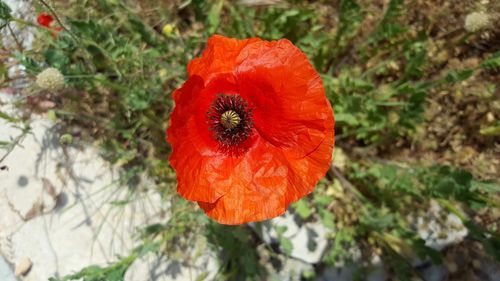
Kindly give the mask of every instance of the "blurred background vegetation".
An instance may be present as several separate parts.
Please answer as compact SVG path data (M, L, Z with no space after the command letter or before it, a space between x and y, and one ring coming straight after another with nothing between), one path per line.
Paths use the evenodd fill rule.
M12 118L12 122L27 122L32 112L43 112L60 125L61 140L70 145L77 143L93 143L101 147L103 157L123 169L122 184L132 195L145 190L140 181L146 177L154 180L154 187L171 207L171 218L163 224L145 226L139 237L144 244L107 267L91 266L74 275L54 280L119 280L134 260L149 252L161 253L172 259L191 259L181 253L202 234L219 256L220 271L215 279L268 280L271 275L265 256L287 255L293 246L284 237L278 247L258 247L264 242L250 226L228 227L214 223L175 193L175 175L167 160L170 149L165 140L165 131L173 105L171 93L186 80L186 64L201 53L209 36L215 33L237 38L259 37L269 40L287 38L302 50L320 73L336 119L336 143L332 168L313 193L292 206L291 210L304 221L321 221L329 230L329 247L315 271L302 273L298 278L312 279L325 268L345 265L355 260L350 250L354 244L359 250L362 261L370 261L374 254L379 256L394 280L413 280L421 277L411 264L416 257L450 265L457 254L478 253L492 260L500 260L500 82L500 2L463 0L334 0L316 1L252 0L122 1L118 0L64 1L35 1L37 13L53 14L62 30L58 32L38 26L36 22L14 18L4 4L0 4L0 28L8 28L10 22L35 28L36 39L32 49L15 48L3 50L3 57L12 57L26 68L27 77L34 82L37 74L49 67L57 68L65 77L65 87L58 91L43 90L35 86L24 89L25 101L18 105L26 111L25 121ZM418 234L423 224L415 222L426 215L433 204L438 204L443 213L452 213L459 217L469 232L467 239L451 249L439 252L427 246ZM474 270L472 263L464 262L450 275L460 281ZM0 63L0 83L11 83L17 78L7 77L7 65ZM358 261L360 281L372 265ZM4 149L12 148L12 143L1 143ZM43 101L49 101L54 104L48 109ZM444 227L441 239L449 234Z

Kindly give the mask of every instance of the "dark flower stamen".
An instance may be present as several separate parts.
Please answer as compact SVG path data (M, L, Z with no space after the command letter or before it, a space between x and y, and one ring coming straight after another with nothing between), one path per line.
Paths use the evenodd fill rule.
M207 113L207 122L214 138L220 143L221 150L230 154L238 154L242 149L240 146L251 134L253 126L251 109L246 101L237 94L219 94L211 105Z

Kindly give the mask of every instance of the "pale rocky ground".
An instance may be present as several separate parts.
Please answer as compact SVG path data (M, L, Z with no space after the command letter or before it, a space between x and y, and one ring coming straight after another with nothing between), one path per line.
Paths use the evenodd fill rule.
M119 176L116 170L100 157L96 149L92 148L63 147L59 143L56 125L42 116L32 119L31 130L1 163L6 168L0 172L0 251L10 265L16 266L23 258L29 258L33 264L31 271L20 280L33 281L46 280L50 277L61 276L74 272L92 264L105 265L116 260L118 255L127 255L138 243L135 238L138 229L146 225L165 221L168 216L168 207L154 191L135 194L132 198L126 187L118 185ZM183 266L168 267L168 263L163 263L167 266L162 273L162 277L154 280L191 280L190 276L197 276L197 270ZM2 120L0 122L1 140L6 141L19 135L20 130ZM148 262L132 266L134 272L149 272L156 259L149 258ZM128 280L152 280L149 275L130 272ZM203 271L217 268L213 258L200 259L205 262ZM13 95L2 93L0 97L2 103ZM111 203L125 200L131 201L124 205ZM5 112L6 105L0 109ZM213 261L207 266L208 260Z
M117 255L127 255L140 241L136 240L137 230L149 224L165 222L168 217L168 207L154 190L133 194L119 184L120 173L99 156L98 150L91 145L77 146L65 146L60 144L58 126L44 115L33 116L29 124L31 129L1 162L0 181L0 281L15 281L14 271L27 262L33 264L27 274L20 276L18 280L37 281L73 273L87 266L96 264L102 266L117 260ZM193 267L166 261L160 257L148 256L142 260L136 261L126 275L124 280L133 281L160 280L192 280L202 272L209 272L209 277L214 275L218 267L211 253L207 252L195 261ZM0 111L16 116L18 111L10 105L21 97L19 89L0 87ZM9 141L22 135L21 124L14 124L0 118L0 141ZM33 18L29 1L7 0L8 4L18 17ZM30 29L24 29L18 34L28 49L34 39ZM13 68L10 72L13 77L23 73L19 68ZM2 38L7 46L13 42L3 33ZM30 87L30 82L14 86L19 88ZM6 154L7 150L0 150L0 159ZM111 203L129 201L126 205Z

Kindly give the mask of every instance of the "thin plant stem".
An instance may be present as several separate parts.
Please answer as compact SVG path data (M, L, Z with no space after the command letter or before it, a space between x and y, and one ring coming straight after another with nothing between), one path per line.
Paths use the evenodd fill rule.
M10 25L10 23L7 23L7 28L9 31L9 32L13 38L17 46L19 52L22 52L24 48L23 47L22 45L15 34Z

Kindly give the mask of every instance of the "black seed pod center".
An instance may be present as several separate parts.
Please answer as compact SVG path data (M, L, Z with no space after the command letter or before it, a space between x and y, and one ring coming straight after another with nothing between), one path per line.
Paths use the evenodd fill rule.
M212 103L207 113L207 122L214 139L218 141L222 150L231 154L237 153L241 151L240 145L251 135L253 126L251 109L246 101L237 94L219 94Z

